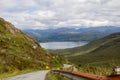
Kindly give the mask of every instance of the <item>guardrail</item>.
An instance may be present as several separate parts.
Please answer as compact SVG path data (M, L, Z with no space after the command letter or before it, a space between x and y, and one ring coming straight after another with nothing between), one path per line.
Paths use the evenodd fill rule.
M116 75L104 76L95 75L87 73L86 73L75 71L72 72L60 70L52 70L52 72L54 72L66 77L71 78L73 80L120 80L120 75Z

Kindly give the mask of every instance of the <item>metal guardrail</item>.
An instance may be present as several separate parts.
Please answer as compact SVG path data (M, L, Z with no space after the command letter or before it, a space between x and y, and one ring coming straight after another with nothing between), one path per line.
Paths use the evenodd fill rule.
M104 76L95 75L87 73L80 72L76 71L71 72L67 71L57 70L52 70L52 72L54 72L66 77L71 78L73 80L120 80L120 75L116 75Z

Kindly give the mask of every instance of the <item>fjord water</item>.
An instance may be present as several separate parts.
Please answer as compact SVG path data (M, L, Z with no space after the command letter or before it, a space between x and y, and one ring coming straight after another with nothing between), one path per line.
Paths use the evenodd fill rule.
M53 50L58 49L62 49L71 48L75 47L82 46L88 43L88 42L83 41L75 42L69 42L65 41L67 42L50 42L40 43L41 46L46 49L52 49Z

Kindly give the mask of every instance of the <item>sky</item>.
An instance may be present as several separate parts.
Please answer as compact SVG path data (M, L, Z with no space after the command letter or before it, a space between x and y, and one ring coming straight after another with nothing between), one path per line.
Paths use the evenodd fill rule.
M120 0L0 0L0 16L13 24L18 28L21 29L45 29L52 28L69 27L73 27L78 28L85 27L89 27L108 26L120 26Z

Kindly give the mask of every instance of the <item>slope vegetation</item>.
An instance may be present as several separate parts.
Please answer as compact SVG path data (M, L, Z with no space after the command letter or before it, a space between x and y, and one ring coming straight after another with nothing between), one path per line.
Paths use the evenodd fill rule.
M17 29L10 23L1 18L0 19L0 74L7 72L12 72L17 70L22 71L20 70L32 69L36 70L37 69L45 69L46 66L52 67L59 66L62 64L62 60L61 58L57 58L49 53L48 51L44 49L32 38L22 32L18 29Z
M104 65L102 64L108 65L106 64L111 65L112 63L119 64L120 58L120 33L115 33L113 34L112 34L103 38L93 41L84 46L80 47L72 48L71 49L59 50L51 51L55 53L53 54L64 56L70 60L70 61L80 65L92 64L95 65Z

